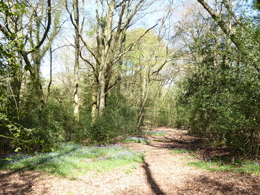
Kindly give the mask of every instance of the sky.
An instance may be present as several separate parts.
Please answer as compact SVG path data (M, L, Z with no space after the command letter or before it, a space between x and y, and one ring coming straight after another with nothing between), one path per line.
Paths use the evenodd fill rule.
M139 27L149 28L152 26L157 23L157 21L165 15L165 10L163 9L165 6L165 0L162 0L157 2L147 10L146 9L147 14L142 17L137 23L130 28L141 28ZM68 66L73 64L74 52L72 47L64 47L62 48L54 51L53 56L53 72L54 74L58 72L64 71L66 69L66 65ZM71 25L69 20L62 26L66 28L61 31L61 32L56 38L54 44L53 49L61 47L63 45L68 45L73 44L74 40L73 38L74 30L72 25ZM50 56L49 52L45 58L44 58L41 70L43 77L48 79L50 74L49 75L50 69ZM90 14L89 17L94 17L92 13L94 9L92 8L92 11L88 11L86 12ZM181 1L175 0L175 1L175 3ZM64 17L68 17L68 15L64 16ZM87 6L90 8L91 10L91 7Z
M160 26L161 19L165 16L165 12L166 2L169 3L171 11L173 11L171 15L168 19L168 27L171 28L172 34L174 30L173 27L178 21L187 20L192 20L192 18L188 18L189 14L193 11L199 9L199 7L206 12L200 5L196 0L161 0L157 2L147 10L147 14L142 17L137 23L130 28L141 28L139 27L149 28L155 24L159 21L158 25L155 30L157 33ZM72 73L73 62L74 58L74 52L73 47L69 46L65 47L61 47L64 45L68 45L73 44L74 40L73 38L74 30L69 20L63 25L63 29L61 32L56 38L54 44L53 49L56 49L53 53L53 73L55 73L67 70ZM48 78L50 70L50 58L48 53L47 56L44 58L41 70L44 78ZM89 6L86 7L90 9L87 10L89 22L94 16L94 9ZM68 15L63 15L63 20L68 19ZM87 21L87 27L92 25ZM93 0L91 0L89 4L87 5L93 4ZM57 49L59 47L63 48Z

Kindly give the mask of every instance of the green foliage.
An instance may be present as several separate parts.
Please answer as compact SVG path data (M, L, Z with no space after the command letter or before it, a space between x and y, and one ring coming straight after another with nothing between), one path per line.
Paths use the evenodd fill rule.
M1 133L0 138L4 138L9 140L9 144L11 144L15 152L28 151L44 150L50 150L52 146L48 141L44 135L39 129L35 128L26 128L22 126L21 125L9 120L4 114L0 113L0 119L1 123L0 125Z
M253 3L253 8L257 9L259 12L260 8L260 0L254 0Z
M44 109L41 108L34 92L33 89L28 86L28 91L23 97L23 104L20 105L20 109L21 115L20 123L28 128L38 127L36 128L40 129L45 136L51 143L59 141L78 140L78 137L84 137L84 128L79 128L81 124L74 121L73 111L73 107L70 98L65 93L62 89L56 88L52 88L52 93L49 97ZM30 112L26 112L26 110L30 110ZM78 134L82 134L80 136Z
M190 109L186 108L190 105L189 104L185 104L180 96L178 97L181 98L176 101L179 103L180 103L179 101L183 102L177 106L176 107L176 113L175 120L174 124L175 122L175 127L183 129L189 129L189 125L190 113ZM179 95L183 94L180 91Z
M0 4L0 12L2 12L6 14L8 16L18 16L22 13L26 13L26 9L25 11L26 5L22 3L13 4L15 5L14 6L13 13L11 10L9 6L5 2L1 1Z
M160 83L161 81L159 82L155 82L151 85L151 89L150 89L145 107L144 125L146 125L145 123L149 121L150 125L155 127L162 126L166 126L170 127L174 126L174 118L176 117L175 100L174 94L175 92L172 87L173 86L162 87L162 83ZM167 70L165 66L165 70L169 71Z
M42 136L42 132L37 128L28 128L20 124L19 117L21 113L19 111L19 99L21 87L21 72L22 66L19 62L19 57L18 59L17 52L23 48L24 36L18 36L18 34L12 33L7 31L1 38L0 49L0 138L0 149L0 153L13 152L13 150L20 151L29 150L33 150L37 148L43 148L43 144L47 147L46 139ZM4 14L7 17L18 18L21 16L21 13L25 13L26 6L23 3L13 4L13 9L10 8L8 4L1 1L0 4L0 12Z
M148 131L146 132L143 133L147 135L159 136L163 136L167 133L160 131Z
M111 93L109 97L108 96L107 106L104 113L102 117L97 119L96 123L91 126L89 132L89 137L94 141L98 143L103 143L108 144L111 139L117 136L124 135L134 134L136 130L136 112L128 106L127 106L126 102L126 98L119 93Z
M157 118L157 124L160 126L168 126L169 122L169 113L168 113L166 108L160 108Z
M5 114L8 109L9 109L8 106L10 106L8 100L10 97L8 93L8 89L7 84L9 83L10 77L14 77L12 78L17 81L18 79L15 74L18 69L19 69L19 65L17 62L16 53L18 49L19 45L19 44L22 40L22 37L18 38L18 37L11 38L7 36L3 36L1 37L0 48L0 112L4 112ZM9 7L6 3L1 1L0 4L0 12L10 16L14 15L14 13L10 11Z
M79 130L79 124L74 121L73 110L70 100L69 100L65 98L59 100L62 101L58 103L56 99L51 98L46 106L46 107L42 114L43 116L43 122L40 126L44 127L45 131L49 133L51 139L56 142L57 141L63 141L74 140L78 138L77 135L78 133L82 133L81 137L85 134L83 132Z
M198 168L211 171L214 172L218 171L231 172L251 174L255 174L260 173L260 167L259 163L251 161L244 161L236 160L233 162L228 162L221 160L216 160L212 159L214 160L202 161L190 162L189 165L198 167Z
M188 165L197 167L204 170L208 170L213 172L220 171L229 172L233 172L247 174L255 174L260 173L260 166L258 161L253 161L247 160L245 161L240 159L236 156L213 156L211 157L203 160L199 160L193 161L188 163ZM184 149L169 149L175 154L186 154L192 159L194 159L194 155L195 151L188 150Z
M104 147L82 147L81 145L70 143L64 143L62 144L58 144L56 149L54 152L46 153L39 153L34 156L24 154L10 155L0 158L0 169L3 170L35 170L44 171L58 176L65 177L69 177L74 180L77 176L82 175L91 170L96 171L104 171L113 169L117 167L135 163L136 162L143 162L143 152L135 152L126 148L115 145Z
M19 106L19 113L20 117L18 121L15 117L8 117L14 119L9 121L4 124L4 128L1 129L0 133L8 137L10 150L5 152L12 152L15 148L18 151L50 151L53 147L53 143L61 141L74 140L81 141L79 137L85 138L84 133L85 132L84 128L79 128L80 124L75 122L74 120L72 104L68 98L62 94L60 89L52 89L53 95L50 95L47 103L43 110L41 107L33 89L29 82L25 89L22 98L20 98L21 102ZM8 147L7 138L2 138L7 140L4 142L6 146L1 146L7 149ZM11 112L8 112L10 116Z
M246 154L255 153L259 152L260 118L260 96L259 69L257 68L259 63L259 56L260 42L253 39L256 29L253 24L248 26L246 33L243 29L238 28L238 36L241 32L241 46L239 49L228 46L227 41L223 35L219 34L212 36L208 34L202 35L196 39L191 51L201 56L202 62L195 62L194 67L191 68L190 73L179 85L180 87L176 104L177 106L177 115L176 122L177 126L189 127L192 133L202 136L206 136L212 139L229 145L241 150ZM245 53L251 54L247 57ZM221 41L218 41L219 37L221 37Z
M150 140L145 138L139 137L131 137L124 139L123 142L131 142L145 144L149 144L152 142Z

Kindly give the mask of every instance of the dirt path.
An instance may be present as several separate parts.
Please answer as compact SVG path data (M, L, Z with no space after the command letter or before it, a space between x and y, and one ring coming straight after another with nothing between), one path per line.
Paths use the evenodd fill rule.
M135 195L170 194L176 195L189 194L224 194L235 194L233 195L243 194L258 195L260 191L260 175L244 175L232 173L212 172L197 169L186 165L188 161L195 160L184 154L172 154L168 148L193 148L196 138L186 135L186 131L180 131L172 129L158 129L167 133L166 136L152 137L153 140L150 145L144 145L133 143L123 144L138 151L142 150L146 151L145 162L133 169L130 166L131 172L127 173L125 168L116 169L103 174L90 173L76 180L63 179L52 176L47 176L43 173L32 172L14 173L0 173L0 194L30 194L35 195L39 194L62 195L116 195L131 194Z

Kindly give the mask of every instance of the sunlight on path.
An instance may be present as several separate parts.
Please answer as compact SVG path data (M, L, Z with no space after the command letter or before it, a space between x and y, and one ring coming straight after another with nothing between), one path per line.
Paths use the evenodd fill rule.
M69 178L65 179L47 175L42 173L33 172L9 173L0 173L0 194L29 194L38 195L42 194L55 195L131 195L162 195L167 194L171 195L202 194L219 194L223 195L230 194L253 194L257 195L260 190L259 183L260 179L259 176L251 177L247 177L232 173L219 172L215 173L197 169L194 167L186 166L188 162L196 160L187 154L175 154L169 149L178 147L182 143L188 143L192 137L187 135L187 131L182 131L174 129L164 128L158 128L155 130L167 132L165 136L152 136L148 137L153 141L148 145L134 143L126 143L122 145L138 151L145 151L145 161L142 163L119 168L103 173L91 171L85 175L78 178ZM9 189L8 192L3 189Z

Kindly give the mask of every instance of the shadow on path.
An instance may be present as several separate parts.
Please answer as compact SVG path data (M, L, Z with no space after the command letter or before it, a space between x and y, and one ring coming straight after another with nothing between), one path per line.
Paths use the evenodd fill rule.
M179 195L180 194L195 194L195 192L198 194L209 194L232 195L259 195L260 187L258 178L256 178L249 176L243 176L231 173L219 173L213 177L209 175L202 175L190 178L191 179L184 184L184 188L178 190Z
M4 173L0 173L0 194L6 195L9 194L30 194L32 191L32 186L34 185L34 181L42 175L41 173L35 173L33 174L29 172L22 172L12 171L14 172Z
M150 184L151 188L156 195L166 195L166 193L165 193L161 190L159 186L154 179L151 172L150 167L149 169L149 164L146 162L145 161L143 167L146 173L148 183Z
M202 160L206 160L211 159L213 155L214 156L222 159L223 158L227 158L229 162L233 156L237 156L238 157L243 156L239 150L235 150L234 148L223 145L215 146L212 143L208 138L204 138L198 137L194 135L190 135L185 131L174 130L170 133L162 137L159 137L153 140L154 142L155 143L150 143L149 146L157 148L167 149L186 150L192 152L189 154L198 156ZM176 131L176 135L174 134Z
M37 166L42 165L49 161L48 160L61 157L69 154L75 151L78 148L74 148L66 152L53 156L48 156L44 157L34 164L30 164L23 166L25 167L17 168L13 169L15 170L10 170L6 172L2 171L0 171L0 195L11 194L30 194L32 191L32 187L35 183L37 179L43 175L45 175L41 172L34 172L34 170L37 170ZM55 172L63 174L61 173L63 172L59 172L59 164L53 164L52 167ZM0 164L0 168L2 168L1 166ZM1 161L1 156L0 159Z

